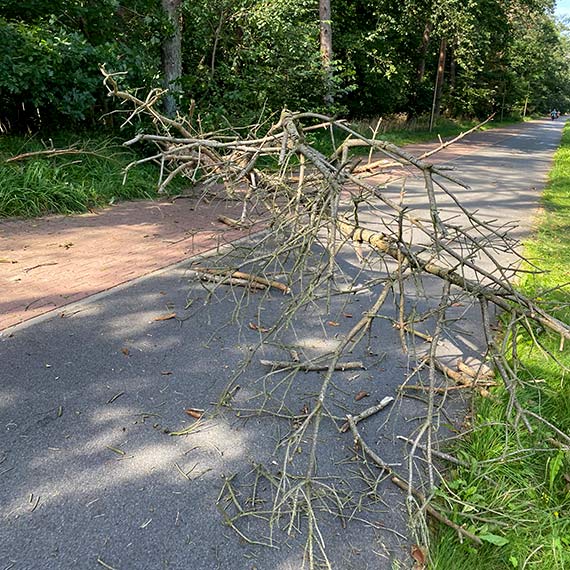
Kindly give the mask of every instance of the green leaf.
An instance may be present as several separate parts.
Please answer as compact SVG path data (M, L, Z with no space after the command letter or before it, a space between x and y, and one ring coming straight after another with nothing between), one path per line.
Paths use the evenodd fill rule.
M489 533L489 534L480 535L479 538L483 541L488 542L494 545L499 546L504 546L510 542L507 538Z

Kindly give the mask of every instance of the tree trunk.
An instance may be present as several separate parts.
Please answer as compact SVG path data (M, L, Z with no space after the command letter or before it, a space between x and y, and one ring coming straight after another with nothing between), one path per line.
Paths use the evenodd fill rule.
M441 100L443 89L447 42L445 38L441 38L439 57L434 93L429 131L431 132L435 120L439 115Z
M420 59L417 68L417 79L419 84L422 81L425 73L425 63L427 51L429 44L431 33L432 27L432 23L428 21L425 26L420 47Z
M424 78L425 72L425 66L427 51L429 46L432 27L432 23L427 21L424 28L420 46L418 50L419 58L416 67L416 82L415 87L412 88L408 105L408 121L412 121L413 118L418 115L421 110L418 109L419 95L421 88L421 84Z
M323 67L325 75L326 89L324 99L327 104L333 104L333 99L332 69L331 64L333 58L332 35L331 10L331 5L330 0L319 0L320 39L320 49Z
M178 14L178 9L182 0L161 0L163 10L167 17L172 28L172 34L164 40L162 47L162 60L163 86L170 91L166 96L164 102L165 114L169 117L175 117L177 110L177 106L175 94L179 88L178 81L182 73L182 51L181 47L182 39L180 18Z
M450 54L449 77L449 85L450 91L455 91L456 81L457 66L453 49Z

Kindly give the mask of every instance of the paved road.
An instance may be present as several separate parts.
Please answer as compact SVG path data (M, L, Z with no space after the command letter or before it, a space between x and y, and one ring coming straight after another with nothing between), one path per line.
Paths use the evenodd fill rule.
M286 515L272 526L261 519L237 518L235 524L247 539L267 542L272 531L275 549L252 544L224 524L220 509L232 516L249 509L266 510L276 492L272 483L282 468L276 448L293 425L277 415L256 415L246 411L265 405L266 410L297 413L312 405L321 380L318 373L300 374L293 383L278 374L267 376L256 358L285 356L281 346L266 344L239 378L231 408L214 408L230 377L261 337L248 323L271 324L289 298L275 292L241 297L242 293L218 288L207 305L208 291L192 277L191 261L67 308L65 316L33 321L0 337L0 568L58 570L100 568L129 569L196 568L293 570L302 567L306 519L295 519L290 537L282 531L288 521ZM401 492L388 482L380 482L375 468L354 461L350 435L339 435L332 421L322 423L323 444L318 448L319 476L335 489L346 510L340 515L328 487L317 518L334 569L390 569L395 559L409 567L409 534ZM524 218L525 232L538 205L540 189L561 134L562 122L540 121L476 136L469 142L439 158L454 162L476 189L462 196L471 207L488 209L493 216ZM367 370L341 372L335 378L328 406L339 417L349 410L357 412L393 393L413 364L401 352L397 336L388 324L379 323L369 341L352 356L364 360ZM316 303L296 318L283 341L311 357L329 349L368 305L376 292L365 291L347 301L338 296L329 308ZM390 410L362 423L362 433L388 462L403 462L404 452L393 436L413 432L420 408L415 400L402 399ZM185 436L169 435L194 423L183 411L191 407L212 411L198 429ZM480 347L475 320L457 325L467 351ZM445 421L461 427L461 402L449 407ZM293 477L304 471L301 458L288 464ZM355 395L363 389L371 396L355 402ZM345 258L347 271L357 263L352 257ZM155 320L174 311L178 319Z

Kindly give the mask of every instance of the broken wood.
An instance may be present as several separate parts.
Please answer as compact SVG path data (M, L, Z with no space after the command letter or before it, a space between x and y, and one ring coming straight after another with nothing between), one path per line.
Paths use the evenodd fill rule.
M421 332L410 326L406 324L403 327L399 322L394 322L393 325L394 328L403 330L418 337L427 342L431 343L433 339L431 335Z
M235 280L245 281L251 283L255 286L262 285L258 288L274 288L279 290L286 294L291 294L291 288L282 282L267 279L263 277L240 271L231 270L194 267L193 270L205 275L211 275L215 277L226 277Z
M212 274L205 272L198 272L201 280L206 281L210 281L216 283L239 286L248 288L254 290L263 290L268 289L266 285L250 280L235 278L228 275L222 275Z
M494 378L495 372L483 363L478 363L474 366L469 365L460 358L457 362L457 367L459 371L474 379L485 379Z
M217 219L222 223L230 227L238 229L247 229L251 228L252 224L250 223L245 223L223 215L219 215Z
M361 421L377 413L385 408L393 402L394 398L388 396L384 398L377 404L368 408L359 414L352 417L353 421L355 425ZM346 421L341 427L339 431L343 433L347 432L350 428L350 424Z
M260 360L260 363L265 366L269 366L276 369L297 369L305 371L325 371L329 369L329 364L321 364L310 361L303 362L299 361L284 361ZM364 364L360 361L353 361L351 362L339 362L334 366L334 370L341 371L359 369L364 369Z

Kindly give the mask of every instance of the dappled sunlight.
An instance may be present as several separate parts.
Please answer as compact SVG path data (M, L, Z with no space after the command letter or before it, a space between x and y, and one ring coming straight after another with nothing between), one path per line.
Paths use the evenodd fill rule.
M0 386L0 409L4 408L4 409L8 410L16 405L18 401L18 394L16 390L4 386Z
M28 464L31 473L46 473L40 480L28 485L21 481L12 490L13 500L5 503L2 509L8 517L29 511L29 493L42 497L44 507L55 507L57 503L88 495L96 497L105 494L113 493L113 489L141 484L150 478L160 484L183 488L193 480L216 480L231 464L247 457L249 448L248 444L249 434L244 431L237 432L221 421L209 421L202 429L198 427L189 440L182 436L173 437L163 434L161 443L143 443L139 434L133 434L134 443L129 436L116 430L102 431L78 444L74 438L62 447L52 447L31 457ZM84 457L90 465L87 469L81 469L77 463Z

